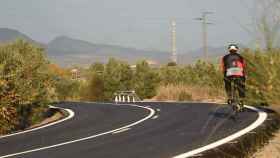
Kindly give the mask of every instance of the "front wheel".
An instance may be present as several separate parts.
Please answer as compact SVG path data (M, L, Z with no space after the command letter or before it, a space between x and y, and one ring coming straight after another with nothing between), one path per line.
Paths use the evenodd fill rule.
M233 103L231 104L233 111L233 115L236 116L240 111L241 113L242 108L238 103Z

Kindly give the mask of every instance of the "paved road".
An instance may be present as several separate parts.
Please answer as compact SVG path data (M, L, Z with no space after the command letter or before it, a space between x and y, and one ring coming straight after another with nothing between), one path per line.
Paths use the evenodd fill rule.
M38 149L37 151L16 155L10 157L29 158L111 158L168 158L200 147L216 141L234 133L246 127L254 122L258 118L258 113L248 110L243 113L235 120L230 117L231 110L225 105L218 105L206 103L136 103L138 105L152 108L155 113L150 117L152 111L144 108L127 105L104 104L96 103L63 103L56 106L72 109L75 113L75 117L69 120L59 124L32 132L0 139L0 158L7 155ZM113 133L109 131L128 125L133 126ZM92 136L92 138L78 141L79 142L69 142L75 140L84 138ZM67 142L71 144L60 144ZM104 133L101 135L97 134Z

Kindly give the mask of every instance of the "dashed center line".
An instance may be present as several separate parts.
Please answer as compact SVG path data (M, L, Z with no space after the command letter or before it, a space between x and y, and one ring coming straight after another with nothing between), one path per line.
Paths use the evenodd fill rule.
M153 119L158 119L159 117L159 115L155 115L155 116L151 118Z

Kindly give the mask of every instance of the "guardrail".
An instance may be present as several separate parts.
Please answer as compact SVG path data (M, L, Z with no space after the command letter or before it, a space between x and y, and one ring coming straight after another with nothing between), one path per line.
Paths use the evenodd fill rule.
M135 91L119 91L115 93L114 94L114 99L113 99L115 103L124 102L129 102L127 103L134 102L132 103L140 101L140 99L137 95Z

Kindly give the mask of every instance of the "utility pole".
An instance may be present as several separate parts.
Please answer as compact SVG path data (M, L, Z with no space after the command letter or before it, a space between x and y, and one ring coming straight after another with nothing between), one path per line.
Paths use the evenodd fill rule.
M202 16L203 17L195 18L195 20L198 20L202 22L202 40L203 46L204 56L204 60L207 61L208 59L208 38L207 25L211 24L213 23L209 23L207 20L207 15L212 14L214 13L212 12L204 12L203 11Z
M177 59L178 61L177 56L177 46L176 41L177 43L176 39L177 41L176 37L177 39L176 34L176 21L177 20L173 19L171 21L171 48L172 58L171 56L172 62L173 62L177 64Z

